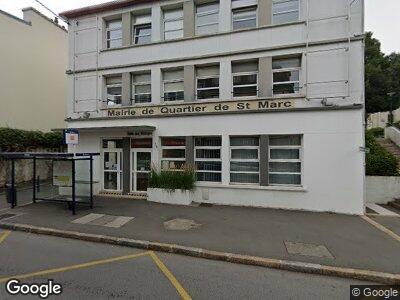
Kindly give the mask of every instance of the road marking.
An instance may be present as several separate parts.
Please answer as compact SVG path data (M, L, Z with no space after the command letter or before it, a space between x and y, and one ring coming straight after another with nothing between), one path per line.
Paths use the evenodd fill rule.
M131 259L151 254L147 251L145 252L123 256L113 258L94 261L70 266L57 268L36 272L13 276L0 278L0 283L6 282L11 279L24 279L32 277L40 276L58 273L73 270L85 268L114 262Z
M122 216L118 217L112 221L104 225L104 226L114 228L119 228L121 227L130 221L134 219L133 217L125 217Z
M8 230L0 234L0 244L6 239L11 232L12 231L8 231Z
M366 216L361 216L363 219L369 223L374 226L378 229L387 234L399 242L400 242L400 236L399 236L395 233L377 222Z
M99 214L91 213L83 217L73 220L72 223L81 224L86 224L93 221L98 219L104 216L104 214Z
M154 252L150 252L149 254L158 267L164 274L169 280L178 292L180 294L181 298L185 300L189 300L192 299L182 286L174 276L168 269L165 265L158 257Z

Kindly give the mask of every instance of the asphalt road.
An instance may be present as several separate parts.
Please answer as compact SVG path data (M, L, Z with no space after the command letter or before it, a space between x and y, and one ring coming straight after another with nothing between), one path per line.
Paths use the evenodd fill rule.
M229 263L162 253L156 253L135 249L25 233L0 231L0 299L39 299L39 296L10 296L4 288L9 278L18 278L24 283L41 283L51 279L62 285L63 293L58 296L53 296L48 299L201 299L349 299L349 288L351 284L367 284L362 282L331 277L304 274Z

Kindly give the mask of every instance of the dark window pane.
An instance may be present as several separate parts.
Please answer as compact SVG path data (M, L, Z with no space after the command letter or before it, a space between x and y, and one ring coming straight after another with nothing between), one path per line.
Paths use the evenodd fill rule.
M269 180L270 184L279 184L296 185L300 185L301 183L301 175L291 174L270 174L269 176Z
M238 173L237 173L231 173L230 176L230 181L233 183L259 183L259 174Z
M197 82L197 87L200 88L204 88L219 87L219 78L205 78L201 79L198 79Z
M172 137L174 138L162 138L162 146L185 146L186 144L186 139L177 137L179 138Z
M270 158L273 159L299 159L300 157L300 150L298 149L271 149L270 152Z
M198 90L197 93L197 98L200 99L208 99L219 98L219 89L213 89L209 90Z
M197 137L199 138L195 138L195 145L198 146L221 146L221 138L219 137Z
M202 172L198 172L196 173L197 181L214 182L221 182L221 173L210 173Z
M231 136L230 141L231 146L258 146L259 144L259 138L257 137L232 137Z
M278 72L274 72L273 77L274 84L275 83L282 82L295 81L299 81L299 70L295 70L297 71Z
M233 96L236 97L253 96L257 96L257 86L250 86L246 87L234 87L233 90Z
M182 91L178 91L180 92L168 92L164 93L164 101L173 101L184 100L184 92Z
M196 164L196 169L200 171L202 170L205 171L221 171L222 167L222 166L221 162L213 162L197 161Z
M241 85L256 84L257 82L257 76L256 74L252 74L250 75L235 75L233 79L233 83L236 87L236 85Z
M296 173L300 173L301 171L301 163L280 162L279 162L271 162L269 165L269 171L271 172Z
M163 159L164 158L185 158L185 149L164 149L162 152Z
M230 165L230 169L231 171L240 172L258 172L259 170L259 163L257 162L231 162Z
M151 102L151 95L149 94L137 94L139 95L134 95L134 102L137 103L147 103Z
M273 92L275 95L280 94L291 94L298 93L300 89L299 87L299 83L290 83L286 84L278 84L274 85L273 90Z
M269 138L269 142L271 146L297 146L301 145L301 136L299 135L279 135L277 136L270 136Z
M231 152L231 158L234 159L258 159L258 149L232 149Z
M221 152L220 154L220 149L196 149L196 158L207 158L205 159L212 158L220 158Z

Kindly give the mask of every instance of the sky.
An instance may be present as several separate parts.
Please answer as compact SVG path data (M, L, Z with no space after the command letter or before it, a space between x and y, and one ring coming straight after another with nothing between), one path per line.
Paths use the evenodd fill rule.
M387 54L394 52L400 52L400 0L365 0L366 8L366 14L365 27L366 31L370 31L374 32L374 37L380 39L382 46L382 51ZM110 0L38 0L57 13L67 10L107 2ZM34 0L0 0L0 9L19 17L22 18L21 8L32 6L36 8L47 15L51 16L51 14L42 7Z

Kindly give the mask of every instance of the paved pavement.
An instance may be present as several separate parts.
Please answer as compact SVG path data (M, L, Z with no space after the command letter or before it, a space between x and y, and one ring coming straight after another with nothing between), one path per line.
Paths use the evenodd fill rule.
M12 297L5 292L5 284L8 277L20 278L23 283L40 283L52 279L63 286L63 294L56 299L222 299L349 299L350 285L367 283L350 280L269 269L169 254L150 252L128 248L18 232L11 232L0 244L0 299L39 299L35 297Z
M271 258L314 263L340 267L361 269L400 274L400 242L375 226L358 216L352 216L267 209L216 206L210 207L189 207L165 205L138 200L130 200L115 198L97 198L94 210L83 207L77 210L78 214L73 217L64 204L44 203L44 202L17 208L10 212L18 215L0 222L15 223L97 234L197 247L217 251ZM182 219L194 224L191 230L167 230L163 222ZM395 230L399 220L395 217L377 218L374 219ZM97 220L83 224L72 222L93 213L105 216ZM134 218L120 227L105 226L120 216Z

